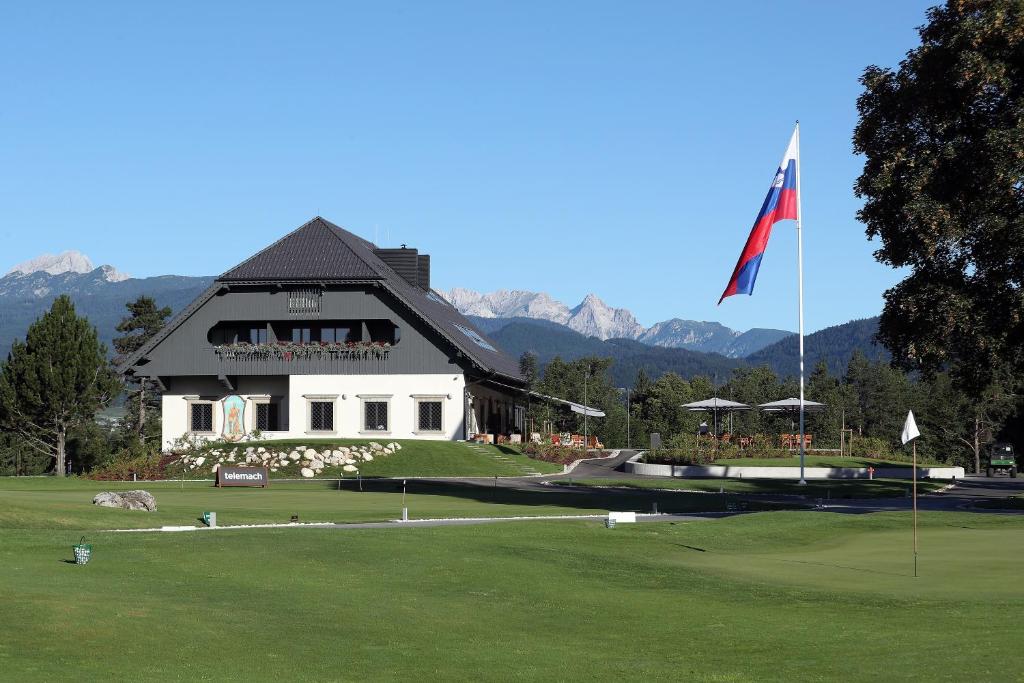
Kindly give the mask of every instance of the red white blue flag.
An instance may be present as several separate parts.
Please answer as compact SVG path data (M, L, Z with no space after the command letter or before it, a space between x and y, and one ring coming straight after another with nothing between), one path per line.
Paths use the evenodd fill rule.
M752 294L758 271L774 224L783 220L798 220L797 169L799 161L798 140L798 133L795 129L787 149L738 261L728 285L722 295L719 304L727 297L738 294Z

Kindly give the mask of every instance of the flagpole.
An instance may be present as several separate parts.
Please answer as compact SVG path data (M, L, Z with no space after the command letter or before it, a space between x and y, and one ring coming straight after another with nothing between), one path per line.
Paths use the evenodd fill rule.
M798 261L798 309L799 363L799 402L799 426L800 484L805 486L805 389L804 348L804 318L803 295L803 266L801 193L800 180L801 168L799 123L797 119L795 128L796 144L796 173L797 215L796 222Z
M913 456L913 481L912 490L913 506L913 533L914 555L914 573L915 579L918 575L917 567L918 561L917 519L917 472L916 449L916 439L914 439L912 444Z

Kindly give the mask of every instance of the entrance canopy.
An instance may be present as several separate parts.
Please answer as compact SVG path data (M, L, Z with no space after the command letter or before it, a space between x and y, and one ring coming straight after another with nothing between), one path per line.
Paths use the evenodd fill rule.
M571 411L590 417L605 417L606 413L597 408L586 406L582 404L559 398L541 394L537 392L530 391L529 394L534 397L544 400L569 406Z

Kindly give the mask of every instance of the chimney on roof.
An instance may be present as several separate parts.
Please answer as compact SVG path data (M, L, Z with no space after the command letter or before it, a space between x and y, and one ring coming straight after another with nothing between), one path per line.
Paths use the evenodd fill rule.
M389 266L410 285L429 290L429 255L419 255L417 249L411 249L402 244L402 248L379 248L374 250L374 254Z
M425 292L430 290L430 255L418 255L418 284Z

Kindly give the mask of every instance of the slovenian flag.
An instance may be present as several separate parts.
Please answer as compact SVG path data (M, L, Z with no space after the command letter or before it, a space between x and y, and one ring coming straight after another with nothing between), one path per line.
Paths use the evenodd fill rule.
M797 173L799 153L798 128L793 134L781 163L732 275L731 279L720 300L719 305L727 297L741 293L752 294L759 267L774 224L780 221L789 219L798 220Z

